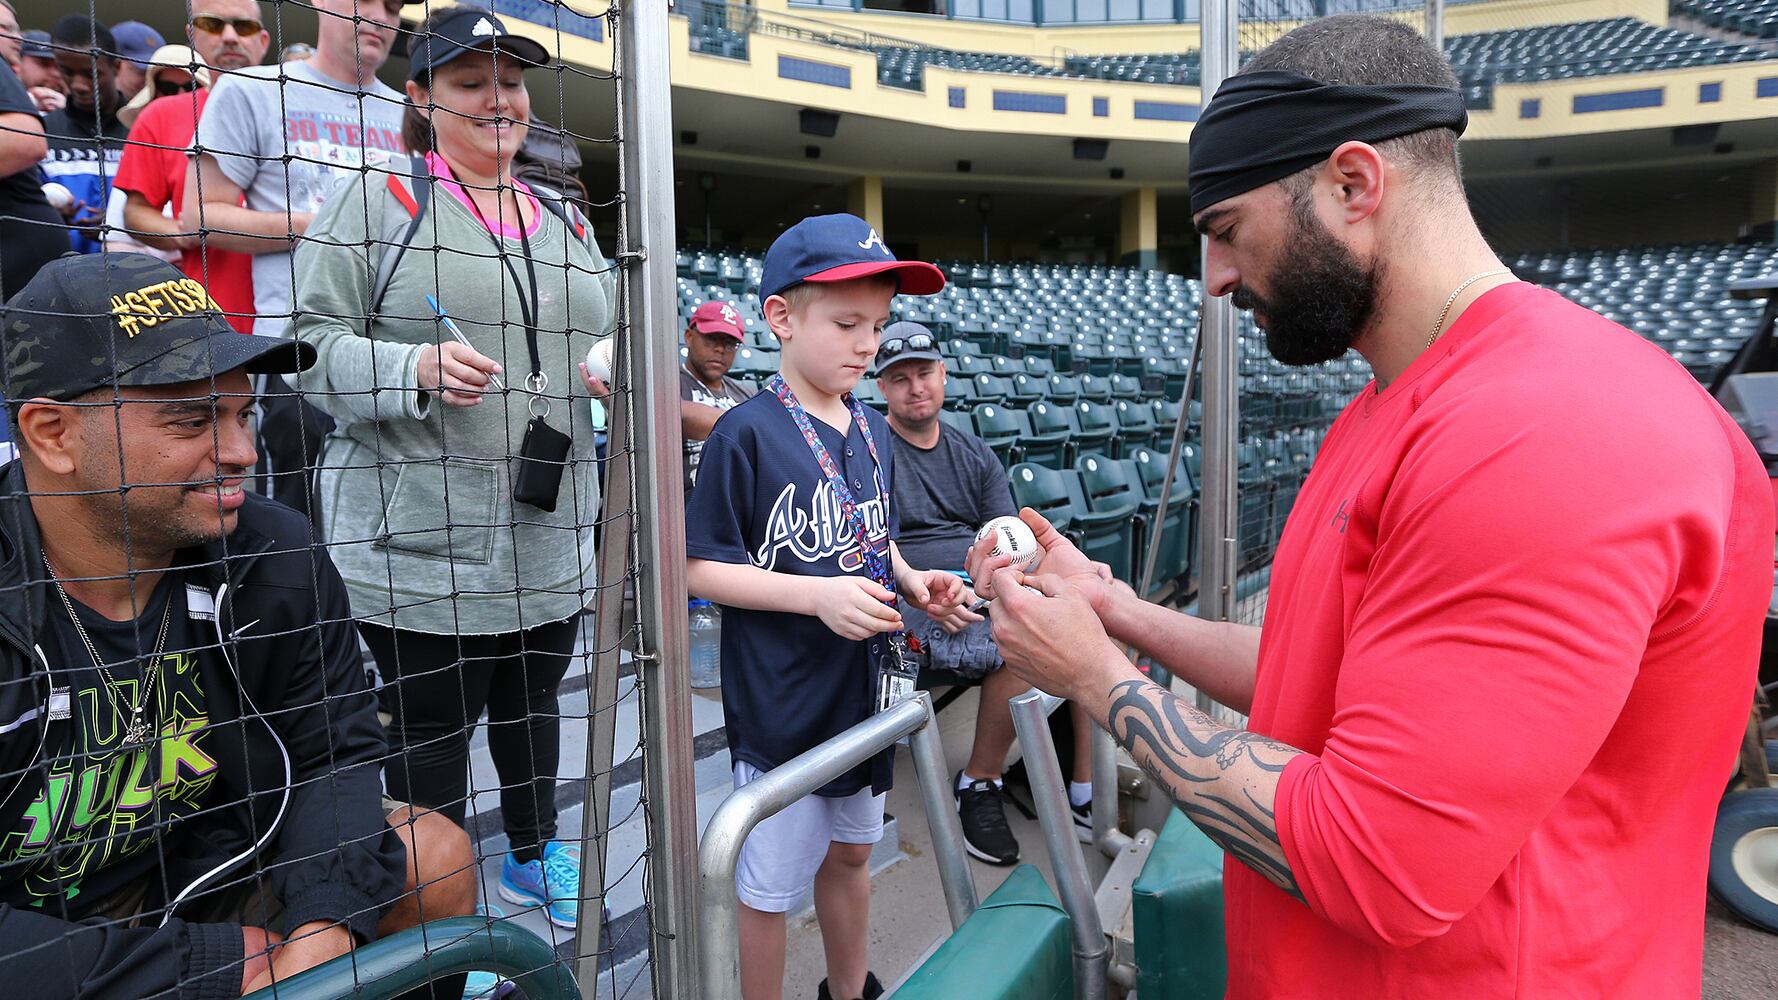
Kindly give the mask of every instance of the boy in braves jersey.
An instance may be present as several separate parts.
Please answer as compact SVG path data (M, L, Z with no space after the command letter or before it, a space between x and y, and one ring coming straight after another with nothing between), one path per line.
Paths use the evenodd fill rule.
M689 590L723 607L724 708L737 788L871 716L877 704L878 682L903 627L892 588L930 614L945 614L963 598L961 580L947 572L911 570L894 549L891 431L882 417L858 402L851 392L872 361L895 293L932 294L943 288L944 276L929 263L896 261L872 227L852 215L807 218L784 233L767 252L761 283L764 316L782 345L780 372L759 394L729 410L709 433L688 507ZM866 967L870 849L883 833L883 794L892 784L892 749L836 779L755 827L743 847L737 870L742 993L749 1000L775 1000L782 995L786 931L785 914L812 884L828 962L828 976L817 989L821 1000L878 997L883 989Z

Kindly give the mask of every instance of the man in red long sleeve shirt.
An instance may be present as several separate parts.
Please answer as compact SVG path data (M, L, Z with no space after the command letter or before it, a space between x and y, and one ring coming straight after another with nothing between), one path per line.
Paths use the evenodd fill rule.
M1219 90L1194 131L1190 182L1196 226L1209 238L1206 289L1253 310L1274 355L1288 364L1318 364L1356 348L1376 375L1331 427L1278 545L1264 629L1199 621L1143 602L1111 583L1032 511L1023 513L1047 551L1030 594L1005 562L972 552L971 575L995 595L994 635L1009 666L1047 691L1085 705L1230 856L1224 875L1231 998L1385 998L1696 997L1700 991L1706 868L1714 808L1746 721L1770 583L1773 510L1765 472L1743 434L1681 366L1632 333L1502 269L1467 212L1454 147L1466 119L1448 65L1409 28L1376 18L1343 15L1314 22L1278 40ZM1250 716L1250 730L1225 728L1132 669L1111 638L1131 642L1199 689Z

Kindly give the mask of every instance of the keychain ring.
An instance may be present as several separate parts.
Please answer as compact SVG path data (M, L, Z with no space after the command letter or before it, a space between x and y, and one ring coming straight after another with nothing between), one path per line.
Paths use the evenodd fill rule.
M535 419L545 419L549 414L551 407L550 401L546 397L533 393L528 399L527 406L531 416ZM541 414L539 410L539 404L541 404Z
M549 381L546 373L539 371L527 375L526 380L527 391L534 394L541 393L547 389Z

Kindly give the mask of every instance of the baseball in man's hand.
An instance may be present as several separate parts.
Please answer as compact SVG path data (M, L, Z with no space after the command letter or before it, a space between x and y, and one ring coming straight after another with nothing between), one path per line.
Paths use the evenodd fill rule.
M1001 516L990 520L979 529L975 539L979 541L992 536L996 542L992 554L1010 558L1014 567L1027 572L1033 570L1042 554L1031 529L1016 516Z

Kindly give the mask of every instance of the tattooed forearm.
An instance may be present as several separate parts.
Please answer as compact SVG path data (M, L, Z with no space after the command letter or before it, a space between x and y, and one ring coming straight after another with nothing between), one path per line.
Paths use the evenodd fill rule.
M1175 695L1150 681L1126 680L1110 691L1107 728L1147 772L1165 787L1180 809L1232 856L1294 896L1302 897L1279 842L1273 805L1279 775L1300 751L1257 734L1222 726Z

